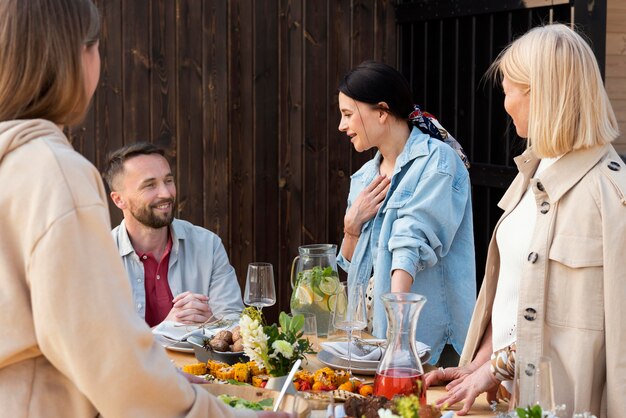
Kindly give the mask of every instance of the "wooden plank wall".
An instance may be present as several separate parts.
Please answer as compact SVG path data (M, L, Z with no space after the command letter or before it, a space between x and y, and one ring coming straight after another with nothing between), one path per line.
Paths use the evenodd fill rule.
M374 59L397 63L397 39L392 0L96 0L103 20L101 41L102 75L91 109L83 125L70 131L75 147L101 169L108 152L124 144L146 139L167 148L177 180L179 217L213 230L222 238L243 289L248 262L265 260L274 264L279 304L268 312L273 318L279 309L288 310L290 265L299 245L310 243L340 243L350 174L371 156L355 154L348 140L336 130L339 121L336 86L345 72L363 60ZM118 209L111 206L112 223L116 225L122 217Z
M621 136L615 143L616 148L622 155L626 155L626 0L607 0L607 27L606 50L606 87L620 126Z

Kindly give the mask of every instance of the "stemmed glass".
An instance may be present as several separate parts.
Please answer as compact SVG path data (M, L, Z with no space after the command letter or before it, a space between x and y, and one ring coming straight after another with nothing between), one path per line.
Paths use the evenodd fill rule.
M352 378L351 356L352 348L352 333L356 330L363 330L367 325L367 318L365 297L366 289L366 284L354 284L350 286L346 283L340 283L335 294L335 300L332 320L335 328L346 331L348 336L348 371L349 378Z
M273 266L269 263L255 262L249 264L248 269L244 294L244 304L251 306L255 306L259 311L264 307L275 305L276 297L274 282Z
M539 405L544 412L552 412L554 416L558 416L558 412L555 404L550 357L541 356L532 362L528 362L522 357L518 355L516 359L515 380L514 378L511 406L524 408L528 406Z

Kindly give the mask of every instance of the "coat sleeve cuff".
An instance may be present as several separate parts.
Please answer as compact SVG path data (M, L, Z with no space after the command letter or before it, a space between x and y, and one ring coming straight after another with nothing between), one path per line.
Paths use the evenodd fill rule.
M398 249L393 251L391 268L391 272L397 269L405 270L407 272L415 279L417 273L425 269L424 263L419 260L411 251L403 249Z
M339 253L337 257L337 263L339 267L343 269L346 273L348 272L351 264L342 254L340 250Z

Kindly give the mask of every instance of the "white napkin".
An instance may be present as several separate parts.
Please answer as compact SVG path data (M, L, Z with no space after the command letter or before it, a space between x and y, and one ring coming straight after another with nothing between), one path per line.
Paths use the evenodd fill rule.
M195 325L186 325L182 324L172 321L164 321L152 329L152 333L156 335L161 335L174 340L180 341L187 338L189 336L195 334L202 335L202 329L200 329Z
M352 360L369 361L378 361L382 358L383 350L379 347L372 345L356 345L355 343L351 343L351 356ZM322 348L339 358L346 359L348 358L348 342L324 342L320 344Z
M384 353L384 349L383 349L374 345L355 344L353 341L351 348L351 357L353 360L364 361L380 361ZM348 342L325 342L320 344L323 349L340 358L347 360L348 354ZM416 340L416 349L421 360L424 361L425 356L430 357L430 346Z

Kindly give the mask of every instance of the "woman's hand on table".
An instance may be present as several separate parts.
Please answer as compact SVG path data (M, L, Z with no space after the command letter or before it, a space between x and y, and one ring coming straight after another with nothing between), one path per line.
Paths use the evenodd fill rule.
M432 386L440 386L447 382L463 379L477 368L471 364L467 365L462 367L451 367L445 368L441 367L425 374L424 377L425 388Z
M459 377L451 381L446 387L448 393L436 402L436 406L440 407L445 404L450 406L459 402L463 402L463 406L461 410L457 412L457 415L466 415L474 403L475 399L483 392L487 392L487 398L488 404L496 400L496 396L500 381L495 378L490 369L490 362L488 361L474 371L468 374L457 370L453 370ZM444 370L457 369L464 369L462 368L452 368ZM430 373L440 372L438 370ZM448 377L446 372L444 377Z
M359 237L362 225L375 216L377 212L384 200L390 185L390 180L387 176L380 175L373 180L370 184L361 191L346 213L344 220L344 231L349 235Z

